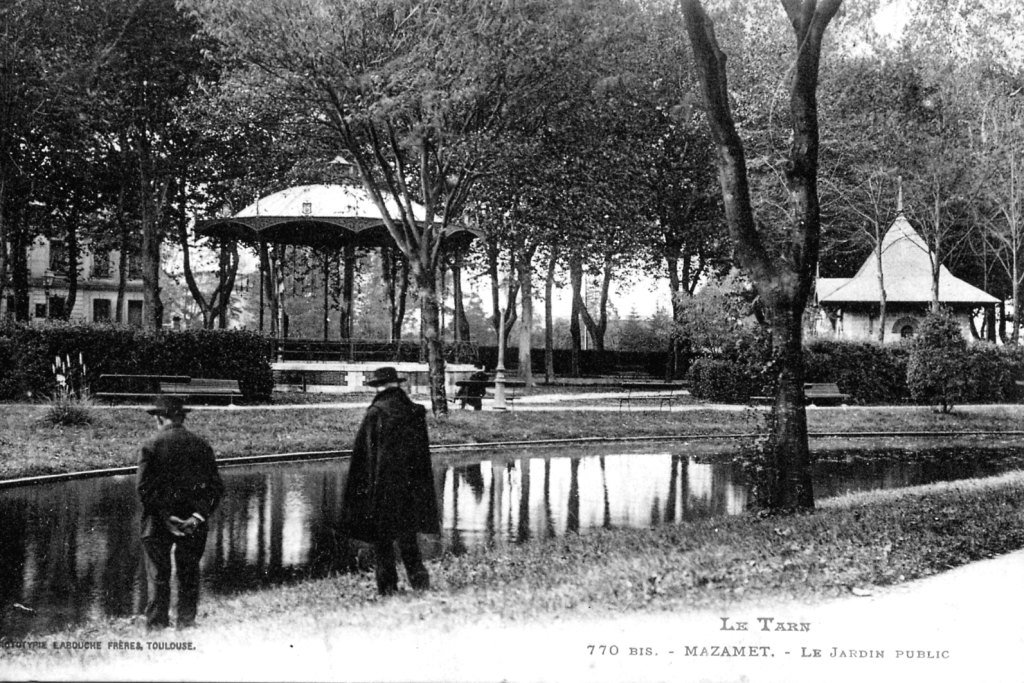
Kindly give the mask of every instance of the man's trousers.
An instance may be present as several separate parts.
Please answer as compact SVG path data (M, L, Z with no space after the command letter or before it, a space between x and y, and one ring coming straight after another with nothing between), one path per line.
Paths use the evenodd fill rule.
M429 588L429 574L423 562L415 532L401 535L397 538L397 543L410 585L416 590L424 590ZM388 595L397 591L398 577L396 563L395 545L396 541L392 540L375 542L376 576L378 592L383 595Z
M147 579L147 603L145 611L147 628L161 628L169 625L169 613L171 590L170 581L172 569L171 559L172 547L177 572L178 594L177 627L183 628L194 625L197 613L200 583L200 560L204 551L207 533L205 525L199 527L189 536L177 537L167 533L142 538L144 562Z

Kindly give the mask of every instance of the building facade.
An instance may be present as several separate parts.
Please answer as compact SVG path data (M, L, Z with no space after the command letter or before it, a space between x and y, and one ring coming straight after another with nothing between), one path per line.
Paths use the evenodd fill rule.
M852 278L817 278L816 286L817 313L813 333L820 337L856 341L873 341L879 339L881 286L886 292L886 312L882 341L887 344L913 336L930 308L932 297L932 253L924 240L900 212L883 237L880 279L877 255L871 254ZM969 340L975 339L971 324L972 319L980 310L997 305L998 299L952 274L944 265L939 265L939 302L950 309L960 324L964 337Z
M82 248L78 266L78 279L75 302L68 316L66 310L69 298L69 260L66 245L61 239L40 237L33 242L28 254L29 288L29 320L33 322L65 318L77 322L114 322L117 317L120 255L118 251L93 251L87 246ZM143 289L138 259L130 257L121 320L130 325L143 326ZM15 309L14 296L8 283L4 297L0 304L0 316L12 317Z

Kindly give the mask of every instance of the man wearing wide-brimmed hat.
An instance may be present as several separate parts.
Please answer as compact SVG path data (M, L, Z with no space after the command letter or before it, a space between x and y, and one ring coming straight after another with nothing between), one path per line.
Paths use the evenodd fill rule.
M432 472L424 407L413 402L401 388L402 378L392 366L376 369L366 384L377 388L378 392L367 411L355 438L341 513L341 529L351 538L373 544L376 558L376 584L381 595L393 594L398 588L395 547L397 541L410 586L420 590L429 588L429 574L423 562L416 533L440 534L440 524Z
M147 581L146 625L150 630L169 626L171 555L173 549L178 579L177 627L184 628L194 625L197 613L199 590L199 563L205 547L208 519L219 502L224 490L212 448L204 439L185 429L183 423L188 410L179 396L159 395L147 412L155 417L158 433L142 446L137 472L137 488L142 504L141 534Z

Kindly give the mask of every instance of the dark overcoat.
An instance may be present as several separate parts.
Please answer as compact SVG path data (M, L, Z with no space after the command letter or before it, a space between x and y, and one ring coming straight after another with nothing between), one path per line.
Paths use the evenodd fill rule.
M190 432L178 423L160 431L142 446L137 472L137 489L142 505L141 534L142 538L169 533L164 525L170 514L185 520L195 512L207 519L217 506L223 494L224 488L216 463L213 450L204 439Z
M391 387L378 393L368 409L355 438L341 511L341 531L351 538L372 543L396 538L409 533L440 534L440 524L432 472L424 407L413 402L401 388Z

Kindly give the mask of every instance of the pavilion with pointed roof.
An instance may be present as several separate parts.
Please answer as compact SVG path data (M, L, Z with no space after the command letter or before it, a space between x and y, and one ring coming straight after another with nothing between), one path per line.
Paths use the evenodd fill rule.
M883 342L891 342L913 336L930 307L932 296L931 252L926 242L900 211L883 237L881 263L886 302L886 316ZM878 257L872 252L852 278L818 278L816 282L816 301L820 314L816 322L816 336L859 341L877 340L880 321L880 287ZM998 299L952 274L945 265L939 265L939 302L951 309L961 325L965 338L972 339L971 318L979 309L996 305Z

